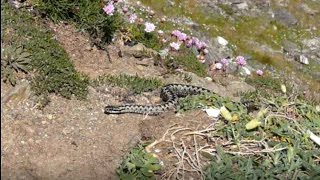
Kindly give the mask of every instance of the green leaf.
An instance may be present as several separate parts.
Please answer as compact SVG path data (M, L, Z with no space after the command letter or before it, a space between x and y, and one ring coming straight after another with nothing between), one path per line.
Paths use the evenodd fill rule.
M127 166L129 171L131 171L131 170L136 168L135 164L128 162L126 162L126 166Z
M141 168L141 171L144 176L151 177L154 175L153 171L146 168Z

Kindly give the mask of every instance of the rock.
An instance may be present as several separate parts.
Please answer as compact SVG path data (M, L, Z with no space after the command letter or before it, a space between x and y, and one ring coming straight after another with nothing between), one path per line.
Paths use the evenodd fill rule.
M242 67L242 71L239 73L246 76L247 75L251 75L251 71L246 67Z
M290 41L286 40L285 39L282 43L283 48L283 52L285 56L285 57L287 60L291 60L294 59L295 56L299 56L301 53L301 51L298 45Z
M198 37L201 41L205 42L208 46L208 48L207 48L209 52L206 56L206 58L208 61L208 63L215 62L213 61L218 61L221 59L232 55L233 51L232 50L229 46L222 45L224 42L224 41L228 42L223 37L211 38L210 39L210 35L206 34L205 32L199 31L193 31L193 36ZM222 40L222 44L218 43L218 39ZM196 51L195 49L195 53L197 53Z
M306 39L302 41L302 50L303 54L307 56L307 57L311 59L316 60L316 62L320 63L320 37L316 37L318 38L308 39Z
M247 10L248 9L248 5L247 2L242 2L238 4L236 4L236 7L240 10Z
M157 51L154 50L150 48L145 47L142 43L139 43L135 45L130 47L131 46L122 46L121 48L122 56L134 56L136 58L140 58L145 57L149 58L154 57L158 55Z
M217 39L217 41L220 45L225 46L228 44L228 41L222 37L218 36Z
M320 37L316 37L318 38L308 39L306 39L302 41L302 43L305 49L306 48L307 48L311 50L312 51L319 51L320 49Z
M300 56L295 56L295 60L303 64L304 64L308 65L309 63L309 61L307 57L303 55L298 55Z
M298 22L296 18L288 11L284 9L279 9L274 11L274 17L276 21L288 27L291 27L297 25Z
M319 12L315 10L310 8L307 4L303 3L301 4L299 5L301 6L299 6L301 10L310 15L314 15L318 13Z
M5 95L1 99L1 104L5 104L9 101L15 99L19 102L24 100L28 98L31 94L31 92L30 83L27 81L21 81L14 87Z
M229 83L226 87L227 91L229 91L231 94L236 95L243 93L250 92L256 91L254 90L256 89L252 86L244 82L240 81L233 81Z

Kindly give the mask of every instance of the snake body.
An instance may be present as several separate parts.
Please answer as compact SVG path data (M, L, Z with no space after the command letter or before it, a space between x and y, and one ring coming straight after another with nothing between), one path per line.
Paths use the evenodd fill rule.
M212 92L210 90L200 87L191 85L177 84L169 84L162 87L160 96L163 101L163 103L155 105L146 105L128 104L117 106L113 106L109 105L104 108L106 114L120 114L127 113L148 114L153 115L158 114L164 112L171 109L175 109L178 103L178 99L181 97L185 97L189 95L194 95Z

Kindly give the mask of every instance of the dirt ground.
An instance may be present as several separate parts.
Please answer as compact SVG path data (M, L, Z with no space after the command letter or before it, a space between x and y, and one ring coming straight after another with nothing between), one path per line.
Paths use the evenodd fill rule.
M103 107L108 104L121 104L123 100L130 99L138 103L145 104L155 103L159 101L159 92L152 92L134 96L126 96L126 90L107 86L96 88L89 87L89 94L87 100L83 101L74 99L68 100L51 94L51 103L41 111L37 109L32 97L25 94L20 98L12 98L3 103L3 98L13 90L11 86L1 83L1 89L1 171L1 178L8 179L118 179L115 171L121 162L124 155L133 147L142 140L154 141L162 136L172 125L187 126L194 129L207 126L212 123L212 119L208 118L205 113L198 110L191 111L183 114L177 114L169 112L159 116L147 116L133 114L107 115L103 113ZM161 77L162 69L154 66L137 65L138 60L132 57L122 58L117 57L117 46L110 46L110 52L112 59L112 64L108 60L106 52L90 47L89 38L75 30L72 26L58 25L50 25L55 33L55 37L66 50L78 70L85 73L93 78L103 74L115 74L124 73L133 75L137 74L144 77L159 77L166 82L184 82L179 78L167 78ZM205 86L210 86L218 93L226 93L225 89L216 84L197 82ZM176 163L167 161L163 165L168 169ZM194 175L195 179L201 178Z

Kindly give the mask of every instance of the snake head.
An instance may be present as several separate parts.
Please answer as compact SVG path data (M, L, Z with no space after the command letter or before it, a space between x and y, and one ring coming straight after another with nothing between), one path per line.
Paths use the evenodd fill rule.
M105 114L118 114L123 113L123 107L113 106L105 106L104 111Z

